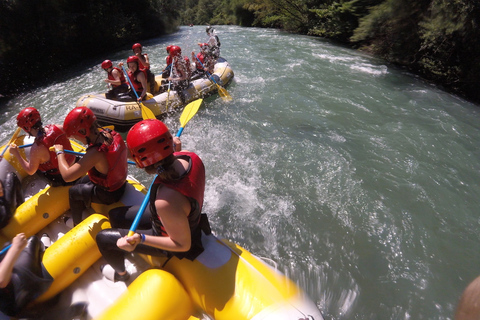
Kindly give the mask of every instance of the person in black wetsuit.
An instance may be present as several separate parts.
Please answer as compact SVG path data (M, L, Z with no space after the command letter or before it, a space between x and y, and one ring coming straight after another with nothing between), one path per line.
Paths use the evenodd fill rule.
M54 280L43 267L41 263L42 249L41 243L37 236L32 236L27 240L24 233L19 233L13 238L11 246L8 251L0 256L0 316L5 315L12 317L16 317L21 316L28 304L47 291Z
M145 168L146 172L152 174L157 172L157 177L153 184L149 200L149 205L143 214L135 234L127 236L130 227L138 211L137 206L119 207L111 210L109 214L111 224L113 228L100 231L96 237L97 244L102 255L109 264L107 269L113 269L113 281L127 281L129 276L124 263L124 258L128 251L158 256L166 255L193 260L204 250L201 241L201 231L209 233L208 219L201 213L203 204L205 184L205 169L202 161L194 152L180 151L179 140L175 140L164 123L156 119L148 119L135 124L130 130L127 136L127 144L133 159L140 168ZM102 272L106 275L106 265Z
M16 174L12 172L8 172L6 176L5 181L0 180L0 229L5 227L8 223L13 215L17 206L24 202L24 198L23 193L20 182Z

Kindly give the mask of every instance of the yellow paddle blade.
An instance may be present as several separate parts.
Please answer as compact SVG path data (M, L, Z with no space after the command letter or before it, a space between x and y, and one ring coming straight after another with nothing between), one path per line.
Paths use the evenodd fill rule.
M233 99L230 95L226 90L226 89L221 86L218 83L217 86L219 94L224 101L229 102L227 101L232 101Z
M200 107L203 101L203 99L198 99L188 104L184 109L180 117L180 121L181 127L185 127L185 126L192 117L196 114Z
M6 145L1 154L1 156L3 156L9 147L10 144L14 142L20 133L21 132L21 128L19 127L17 127L16 131L14 133L11 138Z
M99 131L101 131L105 129L115 130L114 129L114 125L110 125L106 126L102 126L101 128L98 128Z
M153 112L142 103L139 103L140 109L141 107L142 117L144 120L149 119L156 119L156 118Z

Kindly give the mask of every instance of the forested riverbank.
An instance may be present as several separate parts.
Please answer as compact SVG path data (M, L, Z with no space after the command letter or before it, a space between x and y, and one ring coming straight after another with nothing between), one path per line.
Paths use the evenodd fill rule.
M405 0L306 0L178 0L142 0L134 2L122 0L101 2L73 0L64 1L52 0L37 0L2 1L1 6L0 72L3 76L0 88L0 93L4 95L23 90L38 82L47 80L57 73L82 59L93 58L143 39L153 38L174 31L181 24L227 24L245 26L276 28L296 33L329 38L370 53L418 74L450 91L480 103L480 93L477 89L480 75L480 30L479 26L480 2L472 0L447 1L443 0L421 0L413 2Z

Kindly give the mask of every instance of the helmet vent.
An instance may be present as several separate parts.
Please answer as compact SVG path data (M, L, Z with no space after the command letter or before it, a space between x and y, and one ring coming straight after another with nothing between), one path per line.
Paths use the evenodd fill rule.
M160 144L165 142L165 138L164 139L163 137L156 142L159 144Z
M142 149L141 147L138 151L138 153L142 153L146 151L146 149L144 146Z

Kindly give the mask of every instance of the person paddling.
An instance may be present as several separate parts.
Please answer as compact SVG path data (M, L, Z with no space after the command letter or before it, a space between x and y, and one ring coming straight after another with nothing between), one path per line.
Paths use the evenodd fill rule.
M150 174L157 174L150 193L149 203L138 225L137 232L128 237L129 228L134 220L139 208L138 206L114 208L109 213L112 229L103 230L97 234L96 239L100 251L105 259L110 264L103 268L104 275L115 281L127 281L129 276L124 263L124 257L129 252L134 252L157 256L176 256L181 259L186 258L192 261L204 250L201 241L201 232L210 233L206 215L201 214L204 200L205 182L205 169L202 161L194 152L180 151L179 140L173 137L164 123L156 119L148 119L135 124L127 134L127 144L130 152L138 167L143 168Z
M85 209L89 208L92 202L109 205L120 200L126 188L127 168L127 150L122 137L117 132L107 129L100 129L95 115L89 108L82 106L76 108L69 112L64 121L64 126L67 136L75 139L88 146L84 156L76 163L69 165L66 160L66 155L62 145L55 145L55 151L58 157L59 169L65 181L73 181L79 179L69 190L69 203L74 225L79 224L83 219L82 215Z
M106 60L102 62L101 66L107 73L107 77L104 81L112 87L105 95L107 99L118 100L121 95L128 92L128 86L127 81L124 74L122 70L118 68L113 66L112 62L110 60Z
M69 184L62 177L59 170L57 155L48 149L56 144L62 145L62 149L73 150L70 142L65 133L62 125L55 124L43 126L40 114L36 108L28 107L19 112L17 119L17 125L27 133L35 138L34 142L30 150L29 156L26 160L20 154L17 144L11 144L9 149L11 154L17 158L20 164L27 174L32 175L37 173L47 181L52 187L65 185ZM65 157L65 161L70 165L74 164L76 157L68 153Z
M133 100L137 100L140 102L146 98L147 92L147 79L145 71L139 68L139 58L136 56L131 56L127 59L128 71L128 76L133 87L134 88L130 88L130 95ZM123 61L118 65L123 68Z
M207 43L200 43L199 45L201 50L195 57L195 52L192 52L192 59L195 63L195 69L192 75L192 78L195 78L195 76L203 75L206 71L212 74L214 70L214 66L215 62L214 58L209 53L209 48Z
M142 52L143 50L143 46L139 43L135 43L132 47L132 48L134 55L138 57L138 63L139 69L144 71L146 75L147 79L147 83L149 84L149 92L153 94L155 93L155 75L152 73L151 68L150 62L148 54Z
M168 79L172 84L173 89L176 90L181 100L184 101L185 99L183 92L183 90L187 88L189 84L189 80L191 77L190 61L188 57L182 57L182 52L180 46L172 46L170 51L172 58L172 73Z

